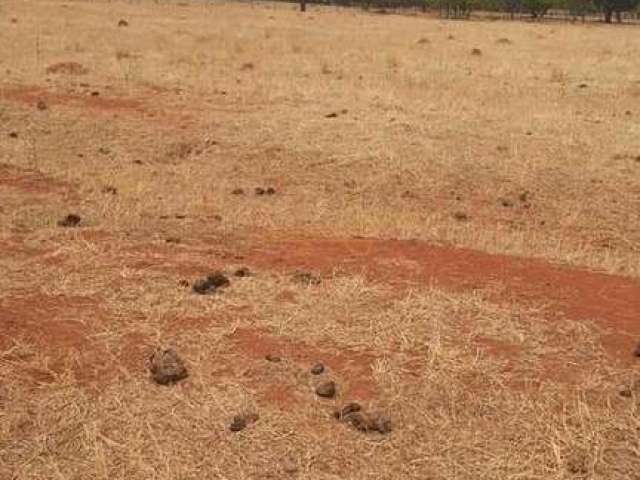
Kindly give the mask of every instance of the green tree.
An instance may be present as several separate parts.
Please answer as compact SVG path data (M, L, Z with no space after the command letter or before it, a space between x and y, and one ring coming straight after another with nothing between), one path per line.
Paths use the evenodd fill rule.
M614 13L619 23L622 21L622 12L628 12L636 9L640 3L640 0L595 0L595 5L603 11L606 23L611 23L613 15Z
M524 10L528 11L535 19L544 17L547 12L552 6L551 0L523 0L523 4Z

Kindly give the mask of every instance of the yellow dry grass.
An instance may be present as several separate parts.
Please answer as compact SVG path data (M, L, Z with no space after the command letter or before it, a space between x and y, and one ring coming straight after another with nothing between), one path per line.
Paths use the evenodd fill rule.
M299 14L292 5L177 5L38 2L37 6L10 2L3 7L4 17L19 19L2 30L3 92L17 85L37 85L85 99L93 89L106 98L120 97L139 101L139 108L88 110L76 102L35 113L32 105L3 104L4 125L26 125L19 141L2 141L2 161L23 166L35 166L57 178L78 182L84 193L94 195L86 208L107 229L139 225L158 213L220 214L225 228L311 229L331 233L426 239L496 252L538 257L637 276L640 208L638 106L640 92L639 61L632 28L514 23L445 22L428 18L370 15L358 11L317 8L307 15ZM234 187L249 188L269 183L279 188L278 201L266 203L228 195ZM83 76L46 75L48 65L76 61L91 71ZM105 183L120 187L118 199L99 194ZM464 211L471 221L459 222L452 215ZM129 28L116 26L121 17L131 22ZM528 191L526 203L518 198Z
M500 301L493 284L464 293L426 285L396 289L391 282L337 270L316 286L296 285L289 273L265 267L215 296L197 296L178 284L214 269L240 266L246 246L260 242L261 235L312 235L414 238L640 277L640 58L634 28L513 23L447 22L427 17L383 16L352 10L312 7L305 16L292 5L215 3L8 1L0 9L0 278L0 479L178 479L227 478L374 479L637 479L640 468L640 382L636 368L618 364L602 347L607 332L585 319L564 318L542 301ZM359 397L368 408L380 410L393 420L393 432L386 436L356 432L332 418L332 406ZM143 362L155 345L172 345L186 360L191 378L173 388L152 385ZM314 361L325 361L340 390L337 401L321 401L312 393L316 380L308 371ZM260 420L237 434L227 428L234 414L256 410ZM82 214L84 230L60 230L55 223L70 211ZM51 64L77 61L88 73L46 73ZM260 348L283 356L281 363L266 362ZM274 196L255 196L252 189L274 186ZM166 244L166 238L182 239L183 245Z

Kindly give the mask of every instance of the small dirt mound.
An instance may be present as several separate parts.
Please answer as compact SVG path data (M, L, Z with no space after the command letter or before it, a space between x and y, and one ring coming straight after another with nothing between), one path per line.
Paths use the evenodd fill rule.
M214 272L205 278L194 283L193 288L194 292L202 295L209 294L216 292L220 288L228 287L230 283L227 277L221 272Z
M277 363L281 362L281 357L277 355L271 354L267 354L265 357L266 360L270 362Z
M46 73L51 74L81 75L87 74L89 70L81 64L76 62L60 62L51 65L46 68Z
M43 111L48 109L48 107L45 101L43 100L38 100L36 107L37 109Z
M121 19L118 23L118 27L128 27L129 25L128 21Z
M76 227L81 223L82 219L79 215L75 214L68 214L67 216L57 222L57 225L61 227L69 228Z
M504 38L499 38L496 42L497 44L501 44L505 45L512 44L512 42L510 39L503 37Z
M173 349L162 349L158 348L150 357L148 367L153 380L158 384L163 385L173 384L188 377L188 373L183 361Z
M473 48L471 51L471 55L474 56L480 56L482 55L482 51L478 48Z
M636 358L640 358L640 341L636 346L633 352L633 354Z

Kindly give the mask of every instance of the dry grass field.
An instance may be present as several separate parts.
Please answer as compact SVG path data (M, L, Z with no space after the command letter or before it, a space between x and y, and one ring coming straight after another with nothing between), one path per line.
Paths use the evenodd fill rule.
M512 22L451 22L420 15L379 15L355 10L313 7L303 15L292 4L40 1L6 0L0 9L0 479L519 479L640 479L640 44L636 27ZM189 375L167 386L155 383L148 366L155 348L172 348L182 359ZM231 282L208 294L198 280L218 270ZM334 412L355 401L364 410L337 418ZM335 381L335 396L318 396L318 385Z

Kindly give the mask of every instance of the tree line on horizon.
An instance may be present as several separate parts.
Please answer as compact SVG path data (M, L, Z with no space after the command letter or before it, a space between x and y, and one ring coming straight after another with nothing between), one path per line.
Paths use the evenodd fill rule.
M633 13L640 19L640 0L299 0L302 12L306 10L306 5L311 3L361 7L365 9L386 8L419 8L424 11L431 10L439 10L442 16L449 18L468 18L473 11L479 11L501 13L513 19L517 16L527 15L534 19L542 19L551 11L563 11L569 18L576 19L601 15L603 20L607 23L612 23L614 18L619 22L623 22L623 13Z

